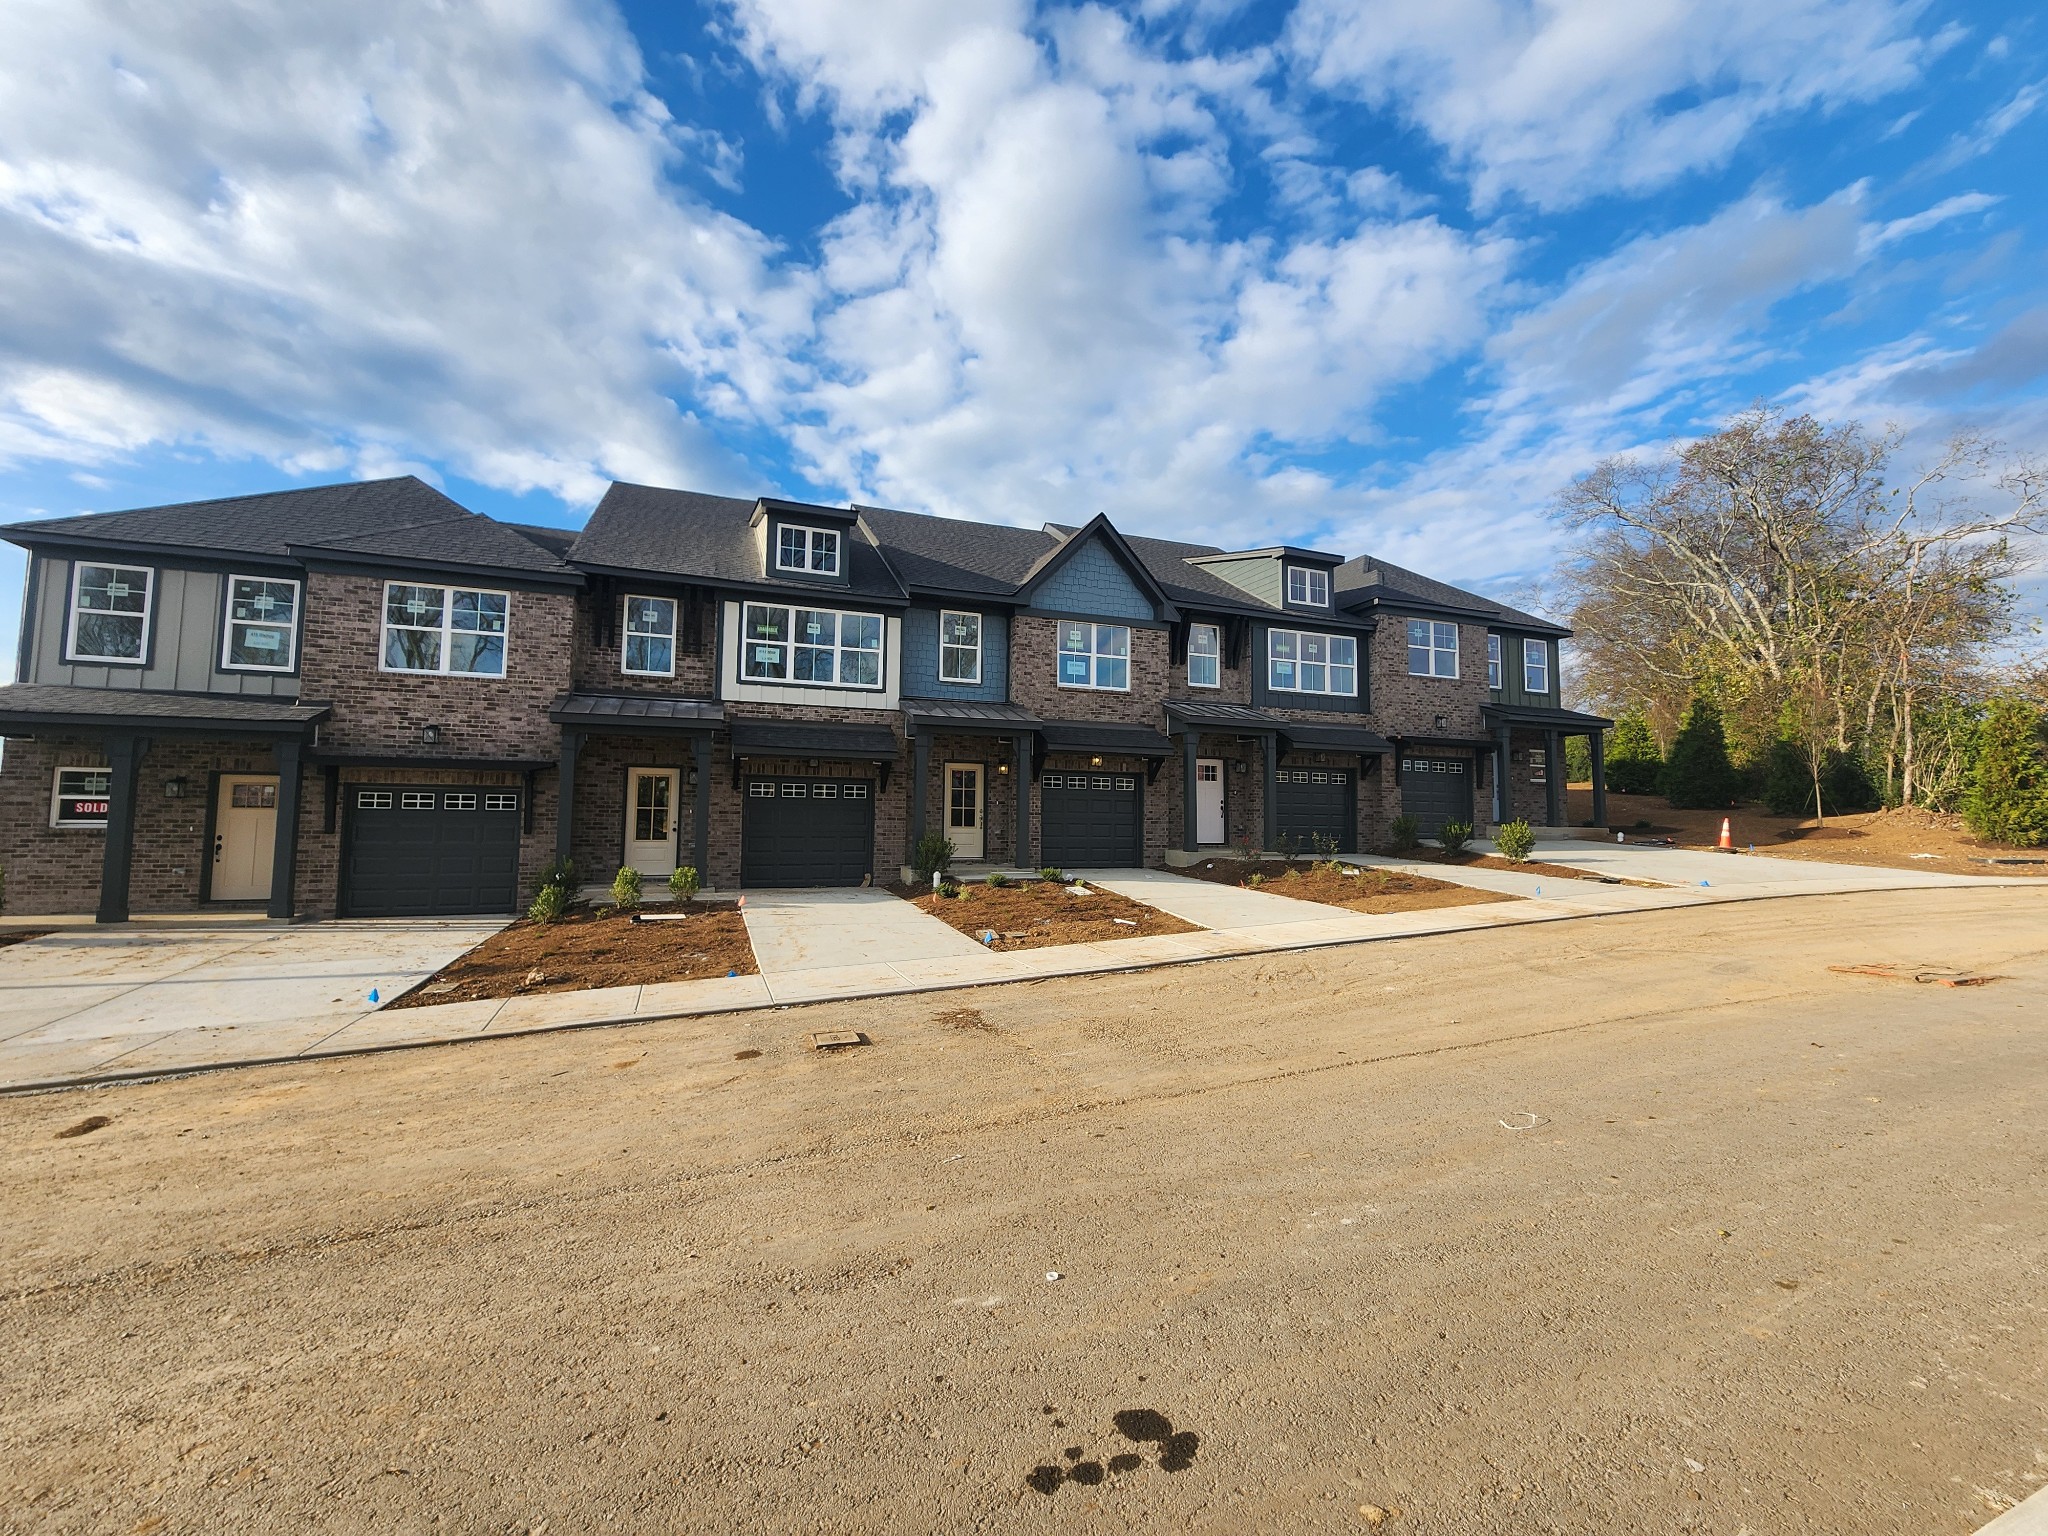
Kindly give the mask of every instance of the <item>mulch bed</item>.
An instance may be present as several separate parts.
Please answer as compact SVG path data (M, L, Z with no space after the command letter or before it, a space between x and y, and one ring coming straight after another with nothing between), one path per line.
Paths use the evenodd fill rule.
M705 902L656 909L648 915L687 910L693 914L680 921L633 921L632 914L576 907L555 923L544 925L522 920L496 934L390 1004L388 1008L410 1008L456 1002L758 973L742 917L734 904Z
M1516 863L1498 856L1463 852L1452 856L1439 849L1419 847L1404 854L1391 854L1387 856L1422 862L1469 867L1648 888L1662 888L1659 882L1616 878L1573 867L1534 860Z
M1041 880L1000 887L964 884L958 897L946 898L921 888L897 884L889 889L923 911L978 940L989 930L998 935L989 948L1004 951L1197 931L1197 925L1115 893L1090 885L1088 896L1069 894L1067 888Z
M1351 875L1307 862L1293 864L1271 859L1252 866L1240 861L1209 861L1172 870L1179 875L1230 885L1245 885L1246 877L1255 872L1264 878L1258 889L1274 894L1376 915L1506 901L1518 898L1420 876L1381 869L1362 869Z
M0 929L0 948L30 941L47 936L55 930Z

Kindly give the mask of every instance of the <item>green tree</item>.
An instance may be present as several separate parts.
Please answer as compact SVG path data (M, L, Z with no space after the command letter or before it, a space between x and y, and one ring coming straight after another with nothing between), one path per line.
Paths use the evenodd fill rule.
M2044 715L2025 699L2008 696L1993 700L1979 729L1976 756L1962 804L1962 815L1971 832L1987 841L2021 847L2036 847L2048 841L2048 748L2044 748Z
M1609 789L1619 793L1656 793L1663 769L1663 760L1647 714L1640 706L1632 705L1618 713L1608 739L1606 774Z
M1678 732L1663 771L1663 790L1673 807L1718 809L1730 806L1736 795L1740 780L1730 760L1721 711L1711 696L1702 692L1694 697Z

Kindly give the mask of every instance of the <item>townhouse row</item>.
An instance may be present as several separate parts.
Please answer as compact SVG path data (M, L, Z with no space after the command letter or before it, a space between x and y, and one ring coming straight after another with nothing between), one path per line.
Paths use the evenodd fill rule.
M1096 868L1176 863L1231 848L1378 848L1404 812L1430 833L1448 821L1562 823L1563 738L1587 733L1595 747L1595 821L1605 820L1598 718L1560 707L1558 625L1382 562L1286 546L1236 551L1123 535L1105 519L1026 530L861 506L842 508L615 484L579 533L496 522L410 477L12 525L0 534L30 551L16 683L0 689L0 852L9 912L129 914L252 904L277 917L398 917L516 910L557 858L599 884L627 864L656 881L691 863L712 889L883 883L900 877L925 833L944 832L963 866Z

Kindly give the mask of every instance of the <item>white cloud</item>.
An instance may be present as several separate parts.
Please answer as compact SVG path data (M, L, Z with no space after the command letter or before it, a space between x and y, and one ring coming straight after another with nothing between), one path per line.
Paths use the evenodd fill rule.
M1988 209L2003 200L2000 196L1973 192L1951 196L1920 212L1889 221L1885 224L1866 231L1864 239L1865 250L1872 250L1929 230L1951 220Z

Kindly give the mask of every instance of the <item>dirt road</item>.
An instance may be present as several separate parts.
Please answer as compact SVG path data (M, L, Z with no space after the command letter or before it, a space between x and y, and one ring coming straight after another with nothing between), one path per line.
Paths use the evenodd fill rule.
M1755 903L908 999L454 1047L1 1102L0 1529L62 1532L807 1531L1964 1532L2048 1478L2048 890L1981 889ZM1974 968L2010 979L1958 990L1832 973L1829 964L1892 959ZM829 1058L804 1049L807 1030L865 1028L873 1045Z

